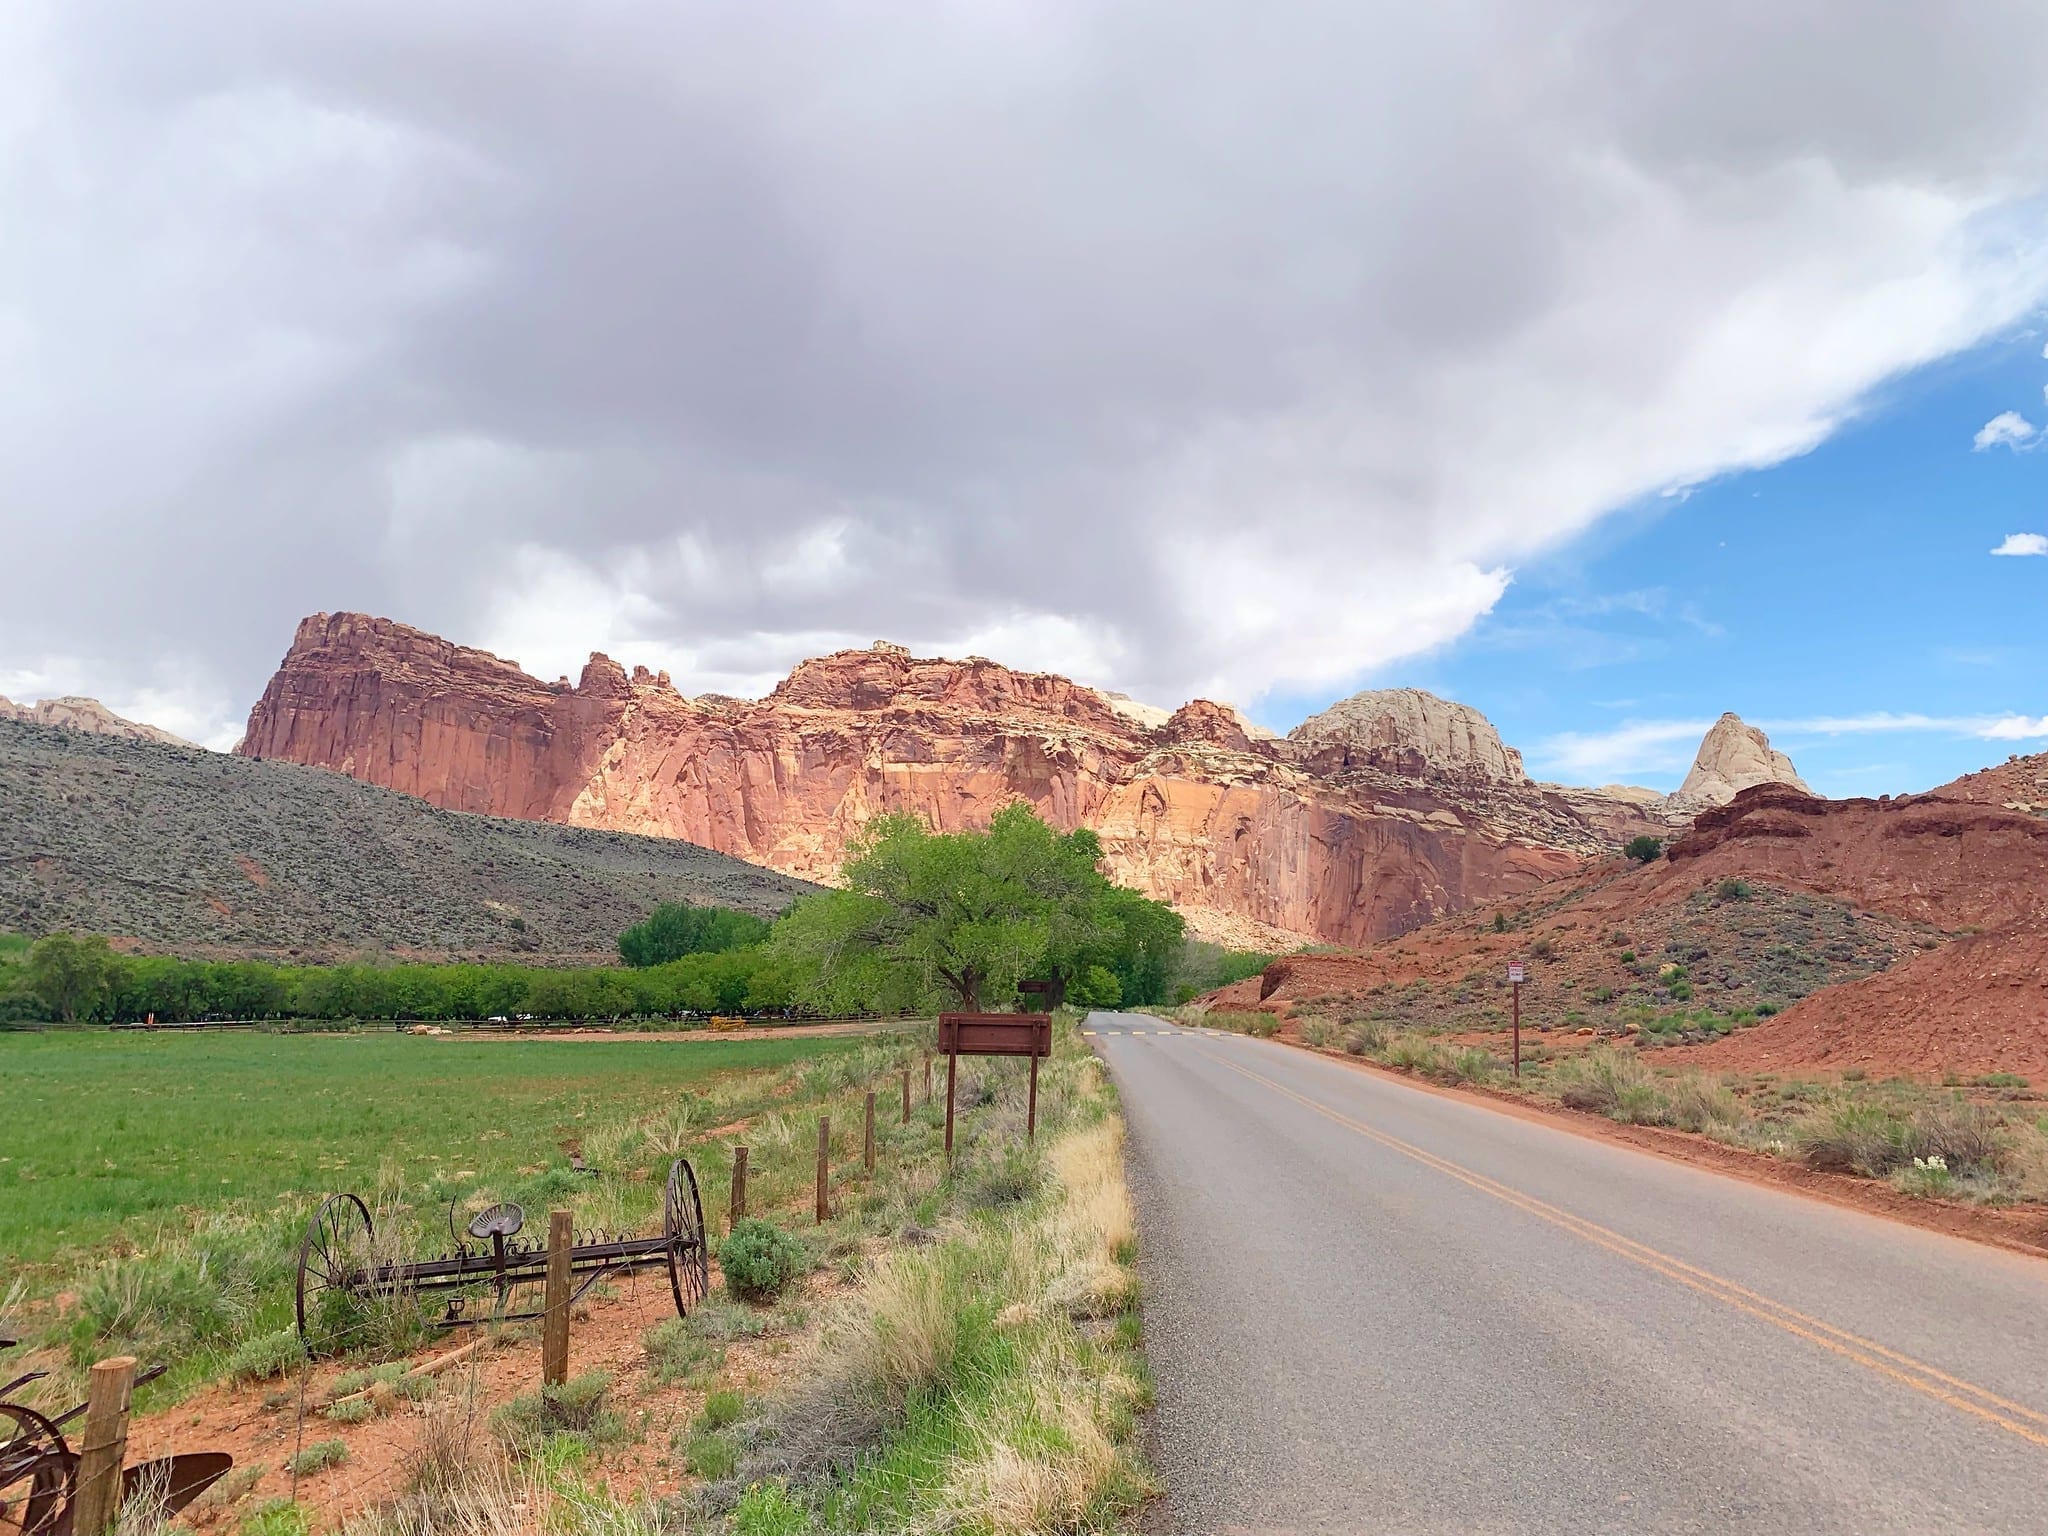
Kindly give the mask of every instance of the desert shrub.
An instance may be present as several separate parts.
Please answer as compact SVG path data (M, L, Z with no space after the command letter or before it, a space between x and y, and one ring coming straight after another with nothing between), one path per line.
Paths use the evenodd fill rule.
M703 1338L722 1342L743 1338L758 1338L775 1331L783 1324L778 1315L708 1296L681 1324L689 1333Z
M1631 839L1624 847L1623 852L1626 857L1638 863L1646 864L1655 860L1661 856L1663 845L1661 840L1652 835L1644 834Z
M1387 1065L1431 1077L1446 1076L1450 1068L1449 1058L1443 1048L1432 1042L1414 1034L1402 1034L1391 1039L1381 1056Z
M710 1393L699 1416L700 1426L714 1430L721 1429L739 1422L745 1413L745 1398L738 1390L726 1389Z
M1470 1083L1484 1083L1491 1080L1498 1068L1498 1062L1484 1050L1475 1048L1461 1050L1449 1058L1447 1075L1452 1081Z
M1561 1101L1568 1108L1622 1118L1635 1118L1621 1113L1626 1098L1629 1109L1639 1111L1645 1107L1644 1092L1654 1097L1657 1089L1651 1073L1634 1054L1604 1048L1590 1051L1559 1069L1558 1076L1562 1086Z
M614 1443L626 1437L627 1427L623 1417L607 1405L612 1378L609 1372L593 1371L515 1398L493 1411L490 1422L493 1433L516 1455L529 1458L539 1455L551 1438L566 1437L588 1446Z
M1326 1048L1337 1042L1339 1032L1336 1022L1323 1018L1310 1018L1301 1023L1301 1035L1306 1044L1319 1048Z
M1346 1053L1356 1055L1374 1054L1384 1049L1388 1038L1386 1027L1377 1021L1369 1019L1351 1021L1345 1028L1341 1045Z
M658 1383L669 1384L684 1380L716 1366L723 1358L723 1347L689 1326L692 1319L670 1318L644 1332L641 1343L650 1373Z
M1277 1034L1281 1022L1278 1015L1263 1011L1236 1011L1212 1010L1200 1015L1199 1022L1208 1027L1246 1034L1259 1038L1270 1038Z
M742 1300L771 1301L777 1298L802 1269L804 1252L801 1244L790 1234L768 1222L751 1217L736 1224L719 1249L719 1260L728 1290Z
M73 1357L81 1366L110 1352L105 1346L116 1342L141 1355L174 1355L232 1339L254 1306L246 1277L211 1253L173 1248L156 1254L111 1260L92 1271L79 1289L71 1340Z
M364 1423L377 1415L376 1403L370 1397L352 1397L331 1404L323 1410L324 1416L333 1422L348 1425Z
M681 1457L688 1471L702 1479L713 1481L730 1476L736 1467L738 1458L737 1450L730 1439L710 1430L693 1430L684 1437L679 1448Z
M1615 994L1611 987L1603 985L1595 988L1589 993L1590 1000L1597 1004L1605 1004L1611 1002Z
M281 1376L298 1367L306 1358L304 1348L295 1330L283 1329L246 1339L230 1353L225 1371L230 1378L239 1381L265 1380Z
M1794 1129L1792 1139L1803 1160L1815 1169L1881 1177L1910 1162L1913 1155L1911 1125L1881 1105L1856 1099L1820 1110Z
M1726 1087L1699 1074L1687 1073L1670 1086L1667 1103L1670 1123L1678 1128L1693 1132L1704 1132L1715 1126L1732 1126L1742 1122L1742 1111L1735 1097Z
M2022 1076L2008 1072L1997 1072L1981 1076L1973 1080L1975 1086L1998 1089L2023 1089L2029 1087L2029 1080Z
M1032 1148L1010 1143L986 1161L978 1160L957 1174L959 1190L969 1208L983 1211L994 1210L1032 1198L1041 1189L1044 1175L1043 1165Z
M1999 1122L1995 1116L1978 1106L1959 1101L1921 1105L1914 1111L1909 1124L1908 1151L1913 1158L1924 1160L1939 1158L1950 1173L1961 1174L1996 1168L2004 1159L2004 1147L1998 1134Z
M314 1442L305 1446L285 1463L286 1469L297 1476L310 1475L345 1463L349 1456L348 1446L340 1439L329 1439Z
M1529 951L1533 958L1547 960L1555 958L1559 951L1553 939L1546 937L1534 940L1529 946Z
M1509 923L1504 912L1496 911L1493 916L1491 924L1492 931L1498 934L1505 934L1509 928Z

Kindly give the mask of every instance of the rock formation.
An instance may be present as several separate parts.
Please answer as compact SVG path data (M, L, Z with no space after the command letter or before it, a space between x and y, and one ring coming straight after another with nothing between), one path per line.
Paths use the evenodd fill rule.
M1688 811L1727 804L1742 790L1759 784L1776 783L1808 790L1788 756L1772 749L1765 732L1742 721L1735 713L1723 713L1706 734L1690 771L1672 798L1673 808Z
M252 715L240 753L328 767L454 809L678 837L807 879L833 879L847 843L874 814L912 810L943 829L976 826L1016 796L1061 828L1094 827L1111 877L1177 905L1198 933L1358 944L1411 929L1436 915L1520 891L1578 866L1636 830L1669 830L1655 803L1530 783L1516 755L1477 712L1407 690L1369 694L1333 707L1286 741L1269 736L1226 705L1198 699L1167 716L1054 675L1018 672L983 659L925 660L887 643L803 662L764 701L682 697L665 677L593 656L576 684L539 682L509 662L388 621L348 613L308 617Z
M1476 710L1413 688L1360 692L1307 719L1287 738L1321 762L1326 754L1338 754L1343 765L1360 764L1417 777L1432 773L1473 774L1486 779L1513 784L1527 782L1520 753L1504 745L1492 723Z
M154 726L128 720L115 714L96 699L74 696L46 699L33 704L17 704L0 695L0 719L10 720L118 738L200 750L195 744Z

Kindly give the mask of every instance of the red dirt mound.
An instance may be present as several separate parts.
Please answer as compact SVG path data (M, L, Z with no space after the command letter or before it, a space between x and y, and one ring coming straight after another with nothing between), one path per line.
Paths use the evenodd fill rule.
M1844 1068L1915 1074L2048 1074L2048 1029L2042 1002L2043 933L2048 928L2048 755L2014 759L1923 796L1829 801L1780 784L1759 785L1705 814L1656 862L1636 868L1618 859L1353 954L1292 955L1203 1001L1221 1009L1364 1011L1389 1023L1476 1030L1505 1024L1503 966L1512 957L1531 962L1523 1023L1627 1033L1630 1012L1786 1010L1769 1023L1691 1054L1704 1065ZM1983 928L1991 933L1941 948L1942 937Z
M1650 872L1653 883L1701 884L1724 878L1745 878L1792 885L1868 908L1950 929L1970 925L1994 927L2048 914L2048 817L1941 790L1915 797L1829 801L1778 784L1744 790L1729 805L1706 811ZM1989 786L1964 780L1973 794ZM1988 781L2000 769L1971 778Z
M1917 955L1878 975L1818 992L1777 1017L1715 1043L1685 1051L1689 1064L1742 1071L1854 1068L1927 1077L2014 1073L2048 1083L2048 923L2033 921L1996 932L1961 938L1939 949Z

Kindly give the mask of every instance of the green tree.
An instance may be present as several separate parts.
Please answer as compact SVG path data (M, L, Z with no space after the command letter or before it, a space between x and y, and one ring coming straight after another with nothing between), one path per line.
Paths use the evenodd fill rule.
M118 962L104 937L51 934L38 941L30 951L27 965L29 988L51 1015L67 1023L94 1017L112 1001Z
M1624 847L1623 851L1626 857L1641 864L1646 864L1655 860L1662 854L1663 842L1657 837L1647 834L1642 834L1631 839Z
M646 967L668 963L688 955L716 953L758 945L767 940L771 925L760 917L730 908L667 903L658 906L648 918L621 933L618 947L622 959L631 966Z
M915 816L883 816L868 825L841 870L846 888L804 899L776 925L772 952L788 959L809 1000L835 1010L925 1005L934 999L967 1010L1013 994L1019 980L1035 976L1066 984L1099 965L1125 990L1117 968L1127 965L1142 986L1146 967L1162 969L1179 938L1179 918L1159 904L1113 886L1097 869L1101 848L1093 832L1058 833L1019 801L997 812L986 832L936 833Z
M1088 965L1069 985L1067 997L1079 1007L1113 1009L1122 1005L1126 997L1118 976L1103 965Z

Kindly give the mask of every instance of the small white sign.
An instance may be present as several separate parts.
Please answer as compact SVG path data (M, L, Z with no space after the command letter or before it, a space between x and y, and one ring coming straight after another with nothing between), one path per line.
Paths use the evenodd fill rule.
M1507 978L1510 983L1523 983L1527 980L1526 966L1520 962L1511 962L1508 967Z

